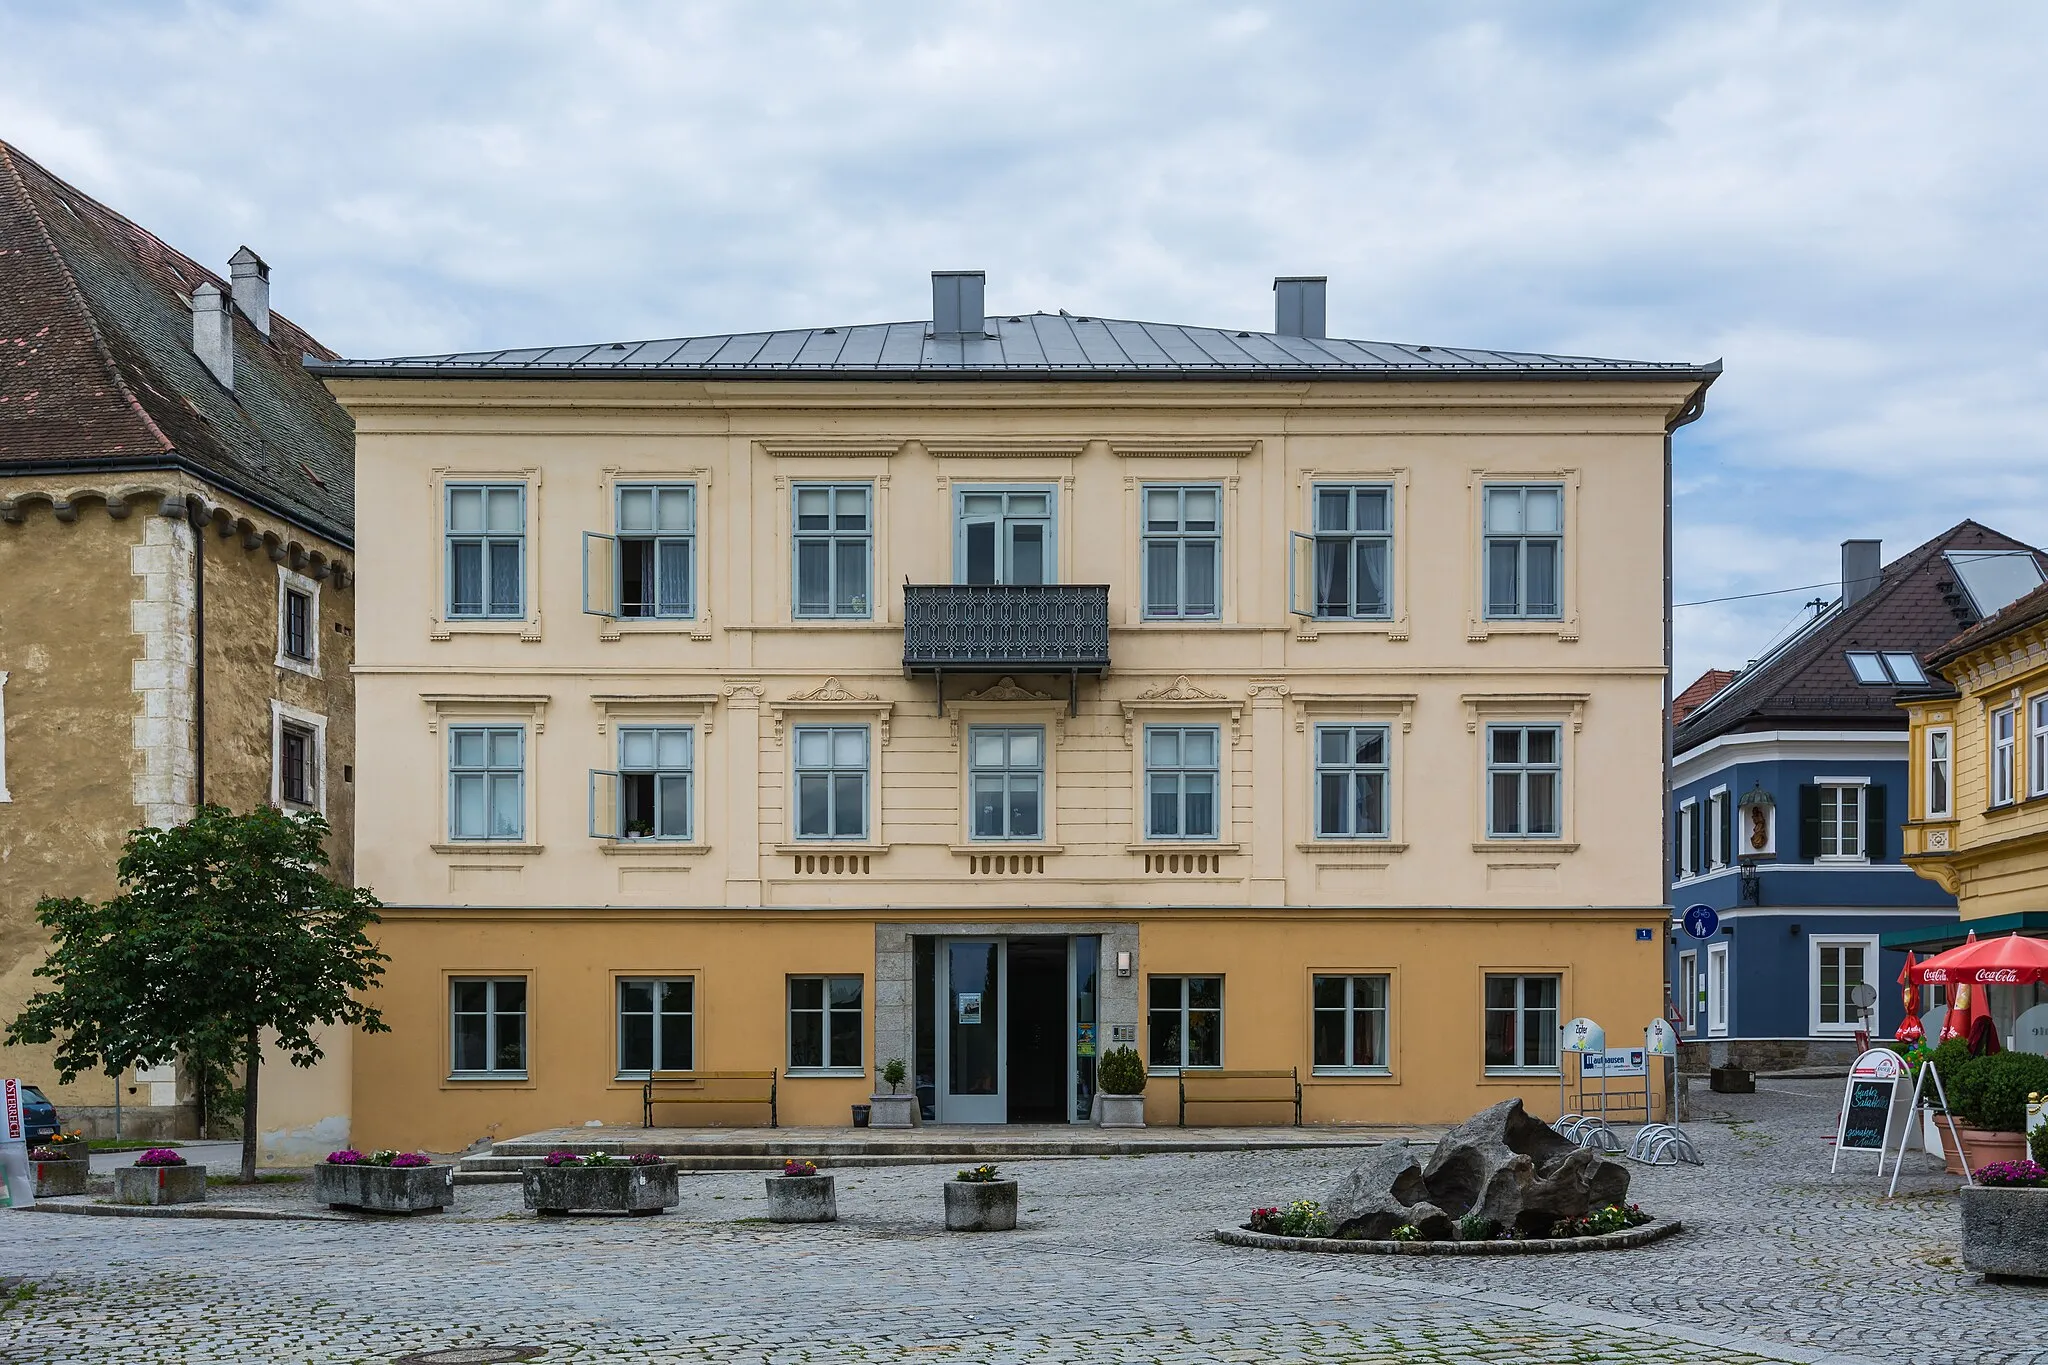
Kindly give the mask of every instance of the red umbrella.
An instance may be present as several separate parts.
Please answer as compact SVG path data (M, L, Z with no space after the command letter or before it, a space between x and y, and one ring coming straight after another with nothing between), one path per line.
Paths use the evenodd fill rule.
M1919 1043L1924 1038L1924 1027L1919 1016L1920 995L1918 985L1912 980L1915 967L1915 955L1909 950L1904 966L1897 979L1902 989L1903 1019L1895 1034L1897 1041L1908 1043Z
M1925 984L1972 985L2017 985L2048 981L2048 941L2014 934L2001 938L1969 942L1921 962L1911 975Z

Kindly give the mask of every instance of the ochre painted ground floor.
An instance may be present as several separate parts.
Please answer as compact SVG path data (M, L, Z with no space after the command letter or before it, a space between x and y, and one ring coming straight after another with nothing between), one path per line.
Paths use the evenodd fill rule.
M1128 1043L1148 1061L1147 1122L1176 1123L1182 1070L1190 1097L1241 1096L1247 1103L1190 1104L1189 1123L1290 1123L1293 1099L1286 1079L1198 1080L1203 1071L1297 1071L1304 1123L1445 1124L1515 1094L1548 1118L1558 1111L1558 1026L1577 1015L1600 1021L1614 1047L1628 1045L1665 1006L1660 948L1667 907L1616 909L1015 909L1002 914L859 910L387 909L378 936L391 964L375 999L392 1031L355 1040L352 1144L449 1150L549 1128L641 1123L644 1078L650 1071L698 1073L661 1093L732 1102L662 1105L660 1126L763 1126L765 1081L710 1078L711 1073L774 1073L776 1120L785 1125L840 1126L879 1088L882 1063L901 1057L927 1117L939 1123L1086 1122L1100 1053Z

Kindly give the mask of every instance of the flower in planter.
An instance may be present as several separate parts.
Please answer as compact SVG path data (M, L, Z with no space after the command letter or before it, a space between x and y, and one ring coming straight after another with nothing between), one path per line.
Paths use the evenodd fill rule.
M586 1159L572 1152L564 1150L557 1150L548 1154L544 1159L544 1165L550 1168L569 1167L579 1167L586 1164Z
M423 1153L411 1152L397 1152L392 1158L388 1164L394 1168L414 1168L423 1167L431 1164L431 1159Z
M955 1180L971 1183L994 1183L1001 1179L996 1164L984 1164L970 1169L964 1169L957 1172Z
M817 1165L813 1161L798 1159L790 1159L786 1161L781 1175L788 1177L811 1177L819 1174Z
M1281 1210L1276 1207L1261 1207L1252 1210L1247 1226L1250 1231L1272 1234L1279 1234L1283 1232Z
M1401 1242L1413 1242L1421 1239L1421 1231L1415 1224L1402 1224L1393 1229L1391 1235L1393 1240Z
M364 1154L354 1149L342 1149L330 1153L325 1159L327 1164L342 1165L354 1165L363 1164L366 1159Z
M135 1165L142 1167L165 1167L182 1166L187 1164L185 1158L175 1150L162 1148L145 1150L137 1159Z
M1991 1163L1972 1172L1972 1178L1978 1185L1996 1188L2027 1188L2048 1186L2048 1168L2030 1159L2023 1159L2018 1161Z
M1318 1201L1306 1200L1297 1200L1292 1202L1280 1216L1280 1231L1285 1235L1297 1237L1323 1237L1329 1235L1331 1228L1331 1220Z
M642 1168L658 1166L662 1164L662 1159L657 1153L635 1153L627 1158L626 1165Z
M582 1159L581 1165L595 1167L606 1167L614 1165L623 1164L616 1156L607 1152L599 1151L590 1154Z
M65 1159L62 1154L46 1146L38 1146L29 1151L28 1156L31 1161L52 1161Z

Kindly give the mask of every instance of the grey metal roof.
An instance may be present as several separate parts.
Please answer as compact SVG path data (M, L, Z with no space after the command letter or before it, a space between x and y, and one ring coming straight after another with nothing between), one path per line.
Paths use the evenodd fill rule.
M1712 380L1721 364L1663 363L1321 338L1073 316L1062 313L988 317L982 335L937 334L923 321L377 359L307 360L313 373L333 377L877 378L1370 378L1575 377Z

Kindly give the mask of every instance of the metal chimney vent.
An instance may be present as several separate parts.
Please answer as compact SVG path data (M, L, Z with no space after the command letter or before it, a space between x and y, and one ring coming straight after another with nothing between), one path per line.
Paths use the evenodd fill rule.
M216 285L208 281L199 285L192 293L193 348L196 355L224 388L233 390L233 330L228 296Z
M1879 586L1882 569L1882 541L1873 539L1855 539L1841 542L1842 599L1844 607L1853 605L1867 596Z
M983 334L986 320L984 305L985 271L934 271L931 276L933 296L933 331L935 335Z
M1326 337L1326 295L1327 277L1277 277L1273 284L1275 295L1275 331L1278 335L1320 339Z

